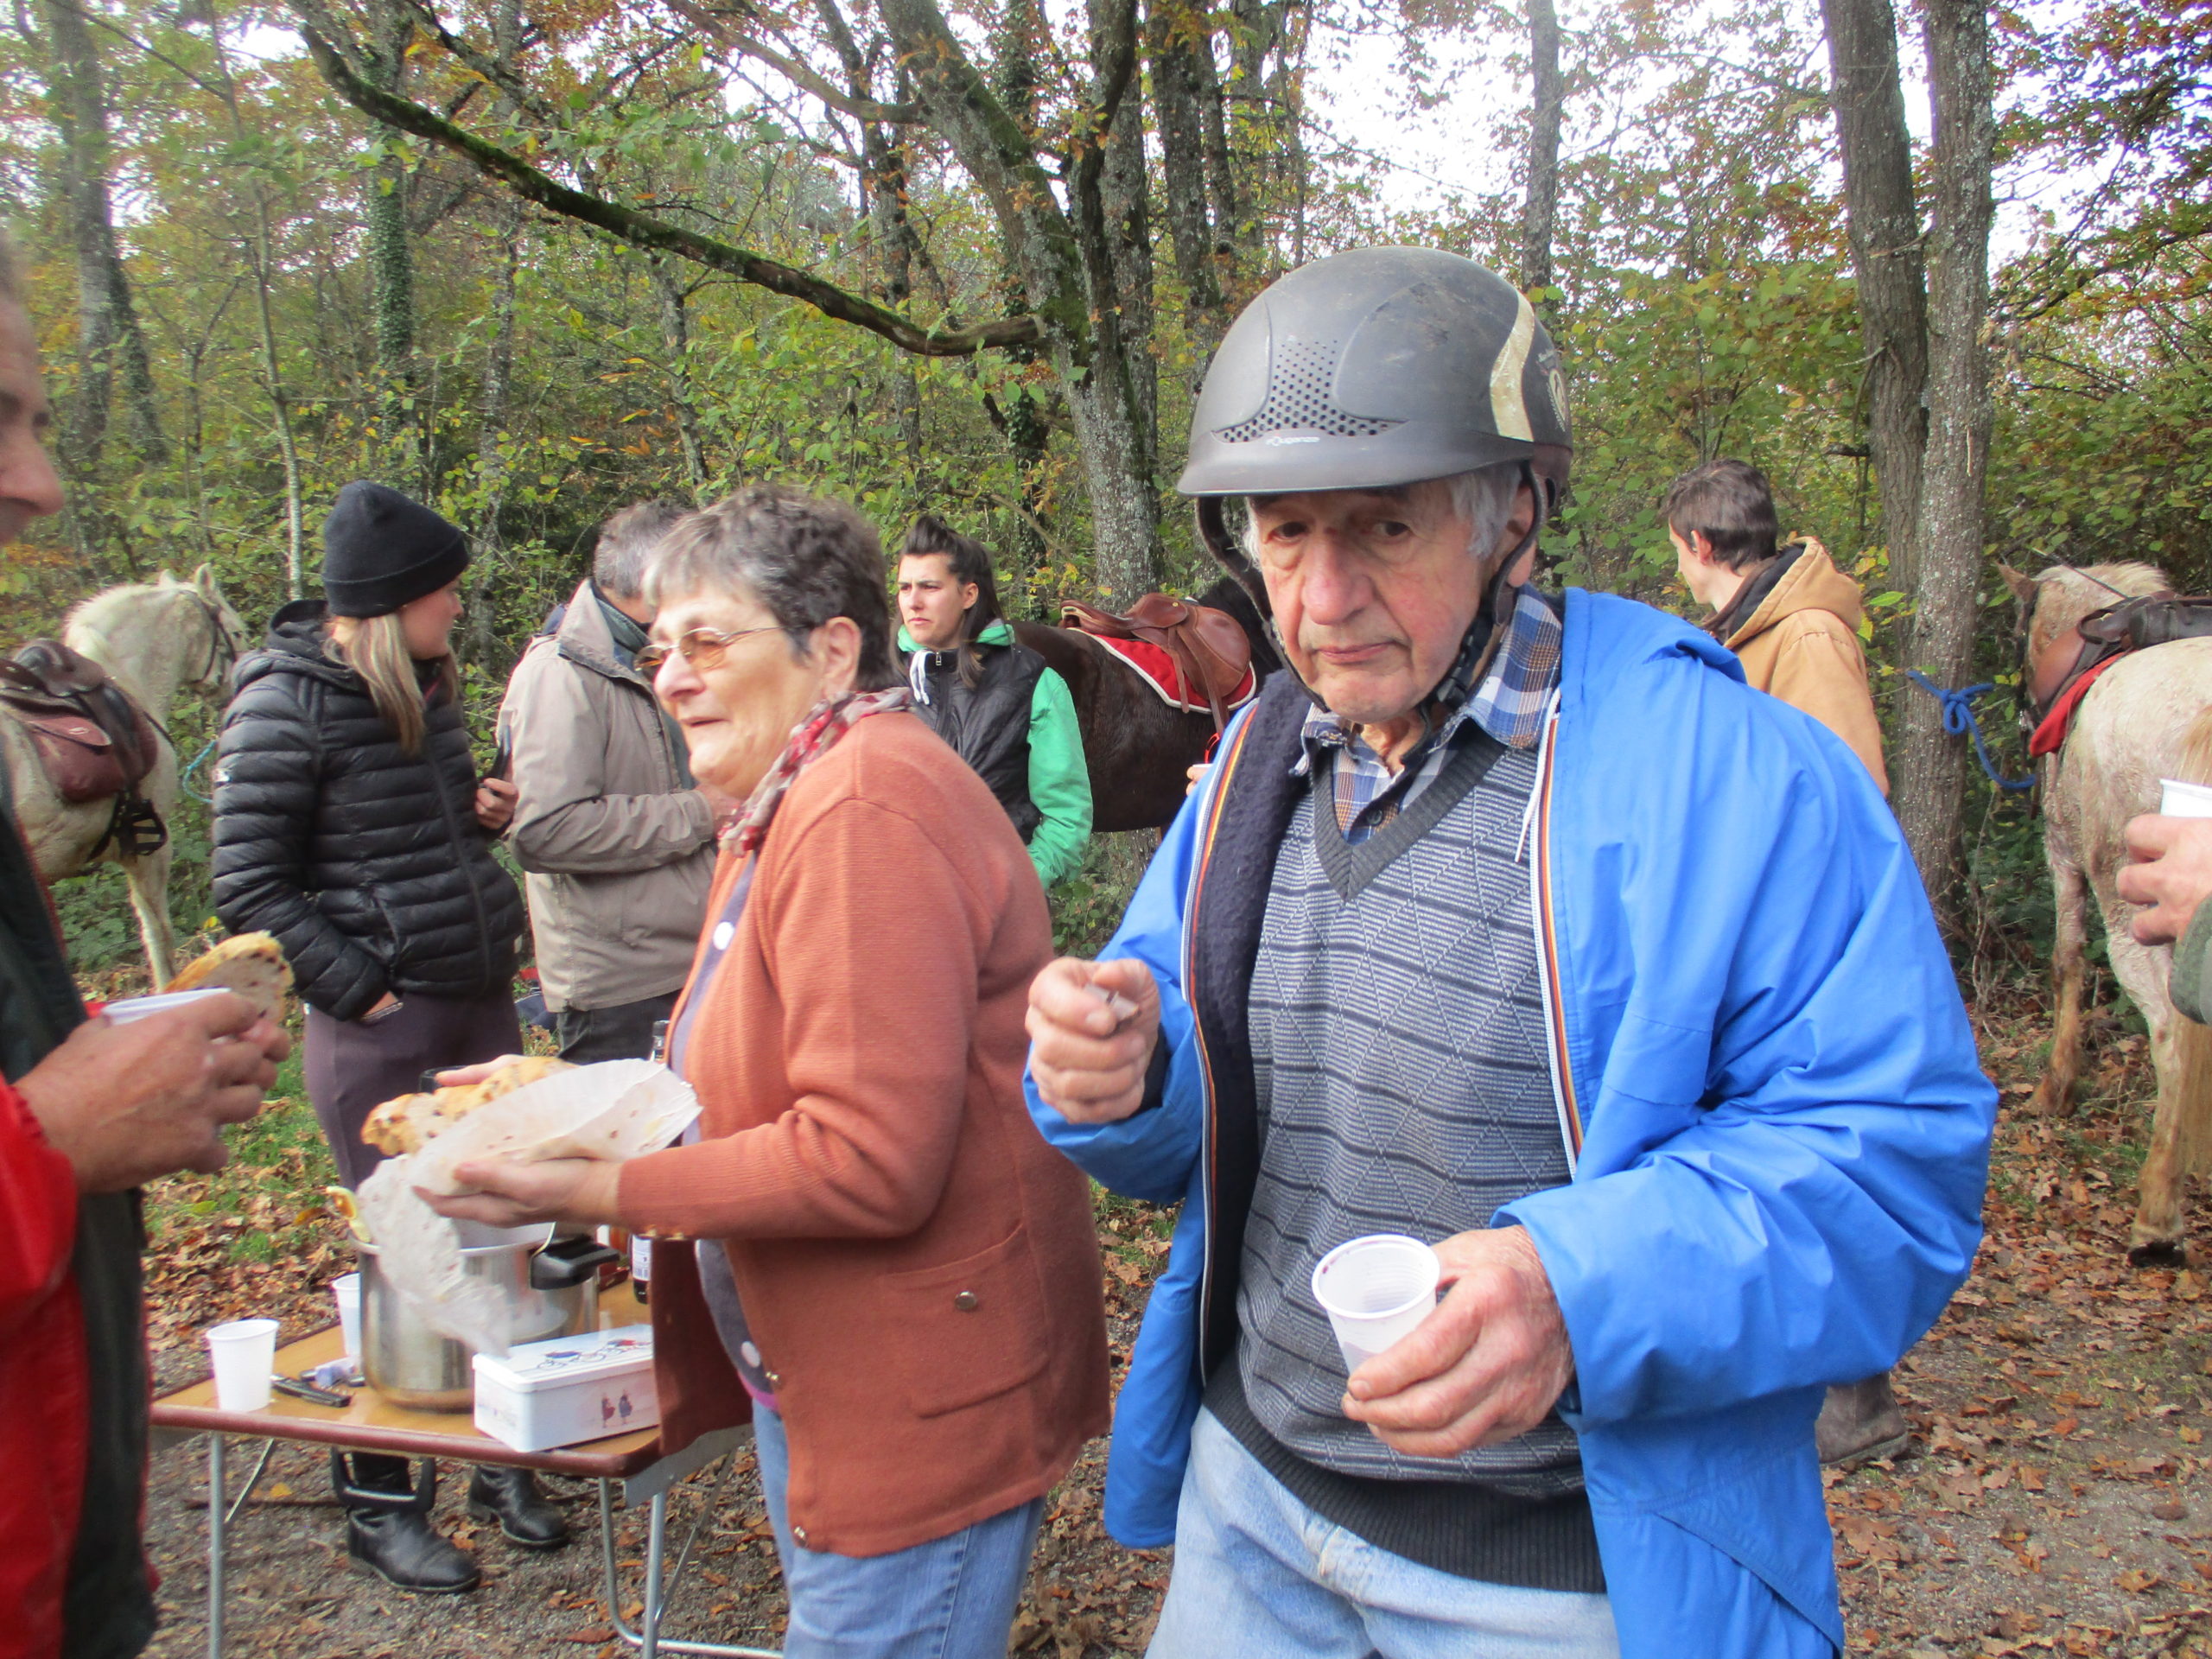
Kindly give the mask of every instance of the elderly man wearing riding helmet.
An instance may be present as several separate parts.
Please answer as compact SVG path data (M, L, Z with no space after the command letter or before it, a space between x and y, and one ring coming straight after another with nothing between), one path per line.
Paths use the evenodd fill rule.
M1177 1548L1153 1655L1291 1656L1826 1655L1844 1643L1813 1430L1824 1386L1885 1369L1932 1322L1973 1258L1993 1103L1913 865L1865 769L1799 713L1749 690L1732 655L1679 620L1620 598L1529 586L1537 533L1566 481L1571 440L1557 357L1528 302L1491 271L1437 251L1368 248L1300 269L1258 296L1225 338L1197 405L1185 489L1216 554L1268 602L1290 665L1231 728L1098 963L1054 962L1031 990L1031 1108L1050 1139L1106 1185L1184 1208L1116 1408L1105 1519L1125 1543ZM1395 1232L1434 1246L1445 1294L1417 1329L1348 1375L1310 1281L1332 1246Z

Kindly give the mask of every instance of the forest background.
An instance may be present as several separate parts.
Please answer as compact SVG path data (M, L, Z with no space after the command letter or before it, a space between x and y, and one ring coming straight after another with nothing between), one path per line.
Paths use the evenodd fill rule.
M2212 589L2212 0L1992 8L1969 0L1640 0L1556 7L1552 0L20 0L0 32L0 181L41 338L70 505L0 566L0 618L13 639L53 630L67 603L101 587L208 563L251 626L315 581L319 518L345 481L375 476L433 503L474 538L461 652L479 734L525 639L583 575L596 523L640 497L707 500L750 480L785 480L856 502L894 545L916 512L934 510L995 548L1009 611L1050 618L1060 598L1202 588L1211 577L1173 492L1195 388L1229 319L1283 270L1337 249L1382 240L1452 248L1514 275L1561 344L1578 430L1573 494L1543 538L1551 577L1681 607L1656 499L1674 474L1719 454L1752 460L1775 480L1786 531L1819 536L1862 583L1901 818L1977 975L2039 962L2048 911L2028 798L1990 788L1907 668L1942 686L1994 682L1980 707L2003 772L2028 772L2012 715L2012 618L1997 566L2148 559L2187 592ZM64 915L80 969L121 962L135 946L113 872L64 889ZM207 914L204 807L181 812L174 901L187 931ZM1096 927L1118 882L1061 894L1065 935ZM209 702L172 721L183 756L200 754L219 710ZM1448 166L1415 154L1414 132L1443 134Z

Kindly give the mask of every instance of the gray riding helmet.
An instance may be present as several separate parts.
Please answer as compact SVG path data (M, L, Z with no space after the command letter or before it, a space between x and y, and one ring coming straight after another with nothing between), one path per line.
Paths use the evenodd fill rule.
M1235 321L1217 353L1197 402L1180 493L1201 498L1383 487L1450 476L1497 463L1522 461L1545 483L1548 510L1566 486L1572 441L1565 382L1553 342L1526 298L1498 275L1457 254L1414 247L1371 247L1332 256L1292 271L1258 296Z

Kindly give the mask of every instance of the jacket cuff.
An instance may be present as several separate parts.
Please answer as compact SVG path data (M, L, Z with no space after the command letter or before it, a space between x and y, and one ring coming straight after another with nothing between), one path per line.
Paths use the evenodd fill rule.
M2200 1024L2212 1024L2212 899L2200 903L2188 928L2176 944L2171 963L2171 995L2177 1012Z

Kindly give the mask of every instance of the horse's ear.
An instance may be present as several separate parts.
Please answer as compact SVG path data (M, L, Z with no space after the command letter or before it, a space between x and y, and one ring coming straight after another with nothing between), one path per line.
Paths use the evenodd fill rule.
M218 591L215 575L211 564L204 563L195 569L191 578L191 585L203 595L213 597Z
M1999 569L2009 589L2016 600L2024 607L2032 607L2037 599L2037 585L2035 580L2006 564L1999 562Z

